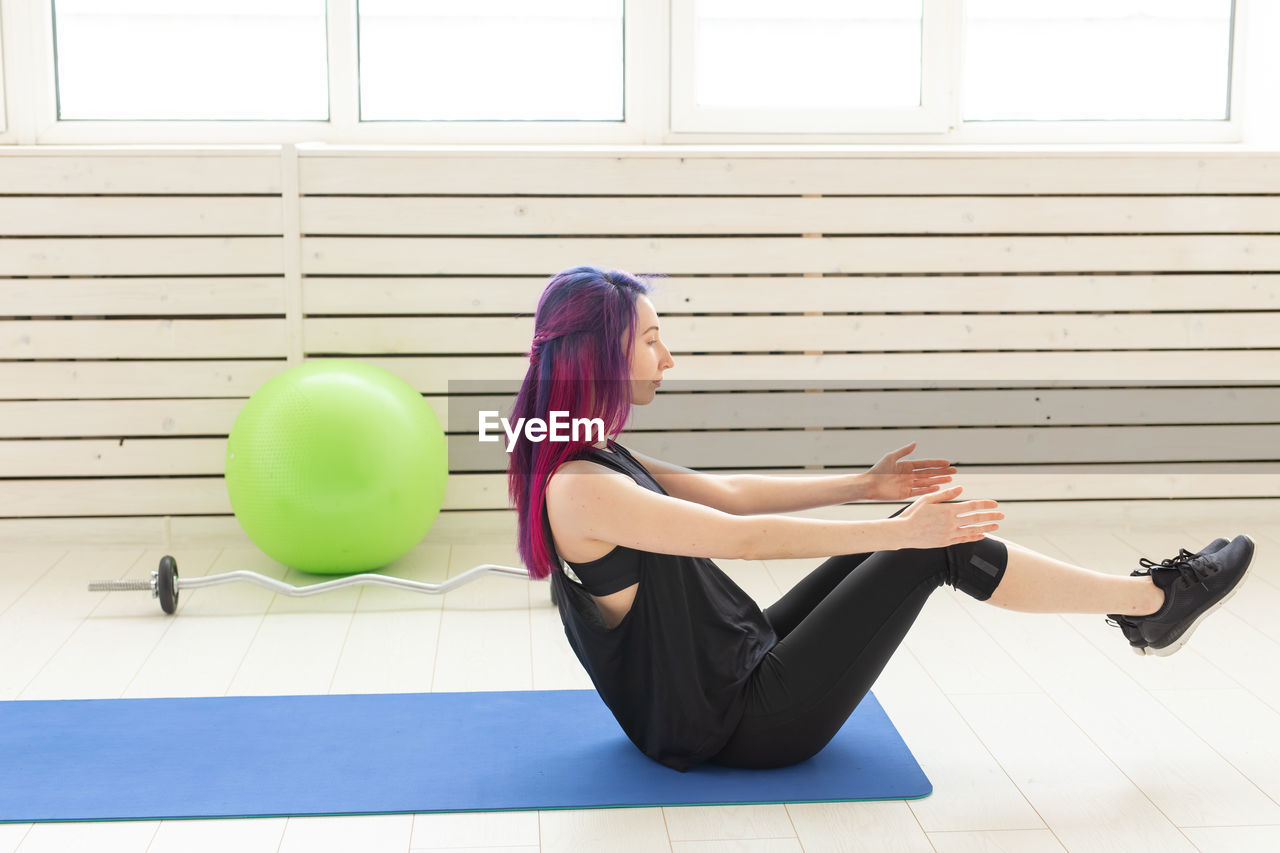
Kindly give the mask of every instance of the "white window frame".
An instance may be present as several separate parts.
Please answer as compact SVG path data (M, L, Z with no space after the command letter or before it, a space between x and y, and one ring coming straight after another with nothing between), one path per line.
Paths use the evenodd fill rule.
M1254 0L1233 0L1231 30L1232 47L1230 57L1228 119L1222 120L1135 121L1009 121L960 121L954 136L956 142L988 143L1014 140L1025 142L1193 142L1238 143L1243 139L1243 107L1246 102L1244 86L1248 38L1248 6Z
M8 105L6 98L6 91L4 70L6 51L4 43L4 31L5 27L2 14L0 16L0 138L2 138L10 125L7 115Z
M673 134L758 132L762 127L777 128L771 135L821 134L914 133L946 133L954 94L948 89L953 67L949 34L956 24L948 19L957 8L945 0L922 0L921 104L910 108L850 110L717 108L697 106L695 95L696 0L672 0L671 27L671 126Z
M671 102L672 130L667 141L693 144L723 142L824 144L854 141L871 144L925 143L931 146L951 144L1048 143L1229 143L1242 141L1242 114L1249 0L1233 0L1230 106L1227 120L1129 121L963 121L961 114L961 93L954 84L963 75L964 0L924 0L924 45L922 59L922 112L930 103L930 93L947 101L933 106L946 117L941 126L917 127L929 124L922 114L894 124L890 114L868 112L857 117L862 130L841 133L794 131L762 133L751 129L760 127L801 128L815 116L811 113L781 111L714 110L694 107L693 44L696 0L671 0L672 58ZM932 53L930 35L944 42ZM941 85L934 78L939 73L947 79Z
M154 121L58 120L56 113L52 0L0 0L4 18L29 33L31 52L22 65L33 115L23 133L0 133L0 143L13 140L21 144L269 144L319 142L334 144L568 143L635 144L660 142L662 116L660 100L667 81L644 78L637 69L666 66L666 51L654 51L666 28L665 4L643 0L624 0L624 119L620 121L448 121L358 121L357 0L326 0L330 121Z
M1248 43L1258 52L1280 39L1280 10L1257 9L1269 33L1247 33L1252 0L1235 0L1231 70L1231 109L1228 121L963 122L960 116L960 94L947 84L940 110L935 102L923 129L874 132L864 124L859 132L752 132L722 116L717 130L684 130L676 95L692 88L687 26L681 42L680 15L691 21L692 0L624 0L625 94L623 122L429 122L423 121L359 122L356 56L356 0L327 0L330 121L57 121L53 63L52 0L0 0L0 115L4 116L0 145L173 145L318 143L373 146L576 145L628 146L739 145L844 146L936 149L950 145L1065 145L1112 144L1176 145L1202 143L1241 144L1247 109L1260 114L1280 97L1280 74L1262 75L1262 58L1248 59ZM927 22L930 8L945 7L947 52L924 54L924 80L960 80L964 0L925 0ZM1263 146L1269 149L1280 143L1280 128L1268 130Z

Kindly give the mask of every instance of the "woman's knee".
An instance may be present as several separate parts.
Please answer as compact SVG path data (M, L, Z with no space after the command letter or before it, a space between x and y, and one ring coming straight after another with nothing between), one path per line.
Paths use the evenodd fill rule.
M948 584L980 601L988 600L1002 581L1008 562L1008 550L1001 540L990 537L985 537L977 541L948 546L947 553L949 572Z

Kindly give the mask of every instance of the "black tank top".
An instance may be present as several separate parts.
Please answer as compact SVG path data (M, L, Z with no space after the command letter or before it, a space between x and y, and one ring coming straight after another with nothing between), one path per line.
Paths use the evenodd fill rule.
M632 742L648 757L682 772L716 754L729 739L744 713L746 680L778 639L757 604L710 559L645 552L619 546L600 559L578 565L590 573L592 568L602 577L634 577L639 584L632 608L613 630L607 627L594 600L584 587L557 570L550 575L568 641L600 695ZM647 470L618 444L610 444L615 453L590 448L585 458L626 474L646 489L667 494ZM544 508L543 521L548 543L553 541Z
M626 589L639 581L639 552L623 546L614 546L613 550L599 558L588 562L578 563L562 560L570 568L566 574L572 579L576 578L589 593L598 596L604 596Z

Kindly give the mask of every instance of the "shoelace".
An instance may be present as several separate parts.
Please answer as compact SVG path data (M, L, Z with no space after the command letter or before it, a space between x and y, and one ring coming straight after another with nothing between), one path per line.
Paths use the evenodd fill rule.
M1143 557L1139 559L1141 569L1132 573L1132 575L1150 575L1152 568L1176 569L1189 584L1203 583L1201 579L1190 565L1190 561L1202 555L1194 554L1181 547L1178 554L1171 558L1167 558L1158 563ZM1108 625L1118 628L1122 627L1118 621L1109 616L1105 619ZM1136 620L1131 617L1118 617L1123 619L1132 626Z
M1191 560L1198 558L1203 555L1194 554L1181 547L1178 554L1171 558L1167 558L1158 563L1152 561L1144 557L1139 559L1139 565L1147 571L1138 570L1132 574L1139 575L1150 575L1152 569L1157 568L1174 569L1190 584L1201 583L1202 579L1189 564Z

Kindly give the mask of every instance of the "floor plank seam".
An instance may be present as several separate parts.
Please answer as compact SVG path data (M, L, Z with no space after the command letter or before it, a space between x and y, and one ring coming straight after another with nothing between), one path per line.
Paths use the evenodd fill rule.
M1017 659L1010 655L1011 662L1040 688L1045 697L1063 716L1094 748L1106 761L1132 785L1169 824L1171 828L1177 829L1176 823L1157 805L1151 797L1115 760L1079 723L1057 700L1046 688L1044 684L1025 668ZM982 621L968 614L983 632L999 647L1003 649L1005 645L986 628ZM1051 615L1059 621L1071 625L1059 614L1041 614ZM1133 680L1128 674L1120 670L1120 675L1127 679ZM1108 664L1118 669L1112 661L1106 660ZM1059 842L1066 848L1066 844L1059 838Z
M943 698L951 707L955 717L970 731L976 742L980 744L996 767L999 767L1014 790L1018 791L1023 800L1041 822L1043 828L1053 831L1048 822L1025 792L1012 777L1008 768L995 756L990 747L977 733L964 715L938 683L916 654L907 648L905 652L914 660L921 671ZM913 804L908 800L908 806L915 815ZM1054 831L1055 839L1061 842ZM920 816L916 815L918 821Z

